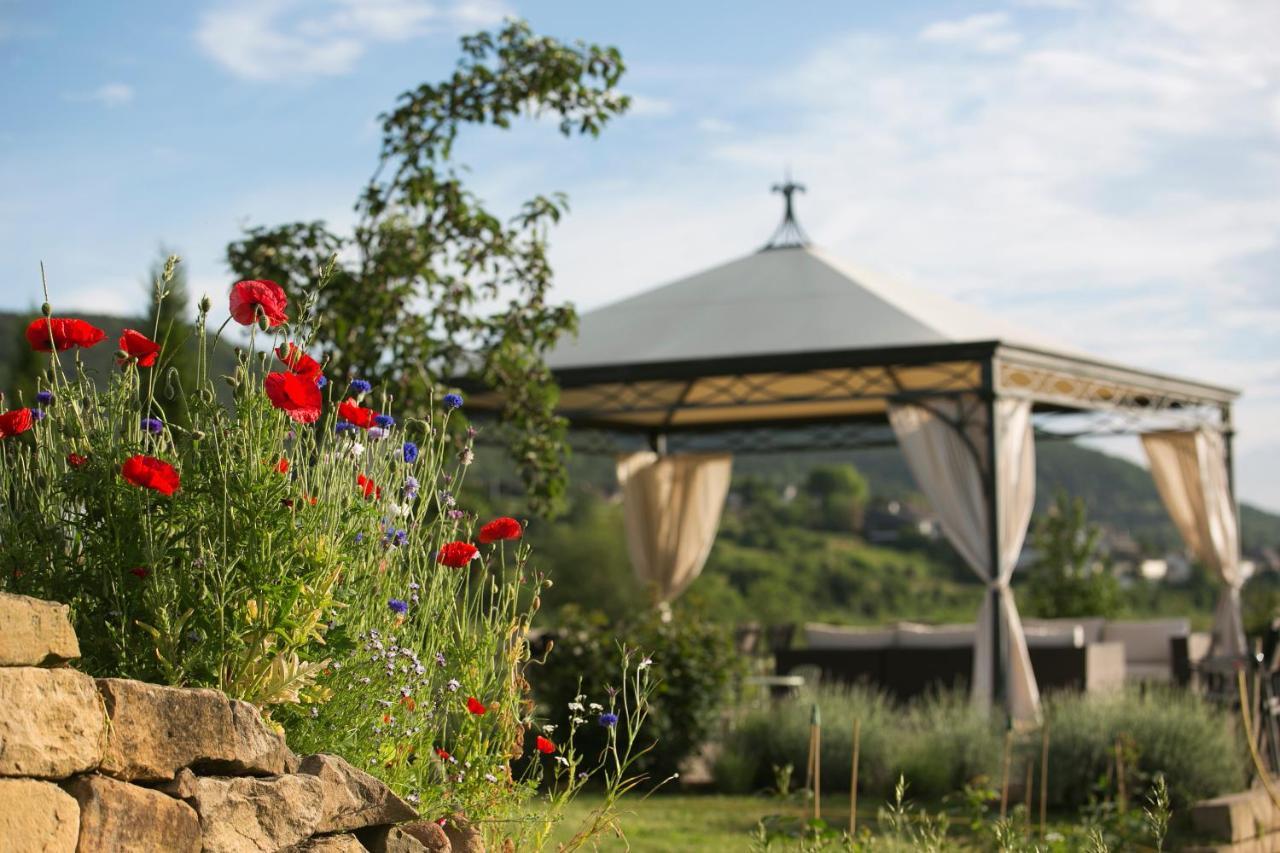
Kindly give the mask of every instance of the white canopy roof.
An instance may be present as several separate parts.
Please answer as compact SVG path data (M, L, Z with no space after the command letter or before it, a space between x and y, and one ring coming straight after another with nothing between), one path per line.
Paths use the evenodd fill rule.
M789 246L764 250L582 314L578 338L564 338L547 359L553 369L839 350L871 349L985 341L995 341L1061 352L1065 349L969 307L850 267L809 246Z

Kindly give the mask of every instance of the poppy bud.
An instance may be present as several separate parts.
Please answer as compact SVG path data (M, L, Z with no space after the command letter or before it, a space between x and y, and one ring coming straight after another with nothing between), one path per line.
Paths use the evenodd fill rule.
M130 357L128 352L124 350L116 350L115 357L118 362L124 363L130 360Z
M190 433L193 440L197 441L201 440L205 438L205 432L198 430L194 430Z
M231 389L235 389L239 387L239 381L235 376L224 375L223 378Z
M198 304L198 308L200 312L206 314L211 310L212 304L210 297L206 294L201 299Z
M51 317L52 313L52 306L47 302L43 302L41 308L41 313L46 317Z

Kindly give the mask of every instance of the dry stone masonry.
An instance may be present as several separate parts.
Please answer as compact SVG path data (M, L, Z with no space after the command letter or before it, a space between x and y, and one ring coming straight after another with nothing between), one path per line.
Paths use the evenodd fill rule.
M476 832L463 833L456 848L438 824L419 820L413 808L377 779L333 755L295 756L254 707L213 690L165 687L121 679L93 679L67 665L80 655L67 606L0 592L0 768L0 849L8 853L45 853L117 851L347 853L448 853L452 850L483 851Z

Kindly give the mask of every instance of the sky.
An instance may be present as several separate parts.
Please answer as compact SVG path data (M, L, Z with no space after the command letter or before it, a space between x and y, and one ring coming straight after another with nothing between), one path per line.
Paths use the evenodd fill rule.
M1236 482L1242 499L1280 511L1280 36L1280 3L1252 0L1021 0L978 2L730 2L611 4L573 0L219 0L119 3L0 1L0 310L25 310L40 303L39 262L44 262L56 308L133 314L142 309L144 274L162 245L182 254L196 293L222 294L231 282L224 247L246 226L320 219L349 228L355 196L375 168L379 116L401 91L450 72L460 36L517 14L545 34L619 46L634 108L596 140L562 139L546 121L465 134L456 150L480 195L501 212L536 193L563 190L572 212L552 236L558 295L584 310L750 252L764 243L779 218L779 200L767 191L788 169L808 190L798 201L799 219L815 243L838 257L960 300L1104 358L1239 388ZM1114 451L1134 455L1136 440Z

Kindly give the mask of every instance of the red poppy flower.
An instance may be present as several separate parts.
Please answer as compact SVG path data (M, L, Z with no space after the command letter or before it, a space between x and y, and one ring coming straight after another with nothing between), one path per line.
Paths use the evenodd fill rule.
M353 401L346 400L339 404L338 412L340 417L365 430L375 425L377 413L373 410L360 406Z
M487 707L473 696L467 698L467 708L469 712L475 715L480 716L484 715L487 711Z
M449 761L451 757L450 753L440 747L436 747L435 750L436 755L443 761Z
M150 569L143 567L136 567L129 570L129 573L140 579L145 579L150 573Z
M294 374L313 381L318 381L322 375L321 366L317 361L291 342L281 345L276 351L276 355Z
M321 392L314 381L292 373L272 372L265 377L264 388L273 406L283 411L291 418L300 423L313 423L320 417L322 401Z
M41 318L31 321L26 330L26 338L33 350L44 352L50 352L54 349L61 352L76 346L84 348L92 347L106 338L105 332L82 320L62 318Z
M69 466L73 468L79 468L88 463L88 457L73 453L69 453L66 459Z
M158 344L137 331L130 329L124 329L119 340L119 347L131 358L136 359L138 367L150 367L155 365L161 348Z
M133 485L151 489L167 496L171 495L180 488L180 478L176 469L165 461L145 455L136 455L126 460L121 469L122 476Z
M230 312L235 321L246 326L256 323L256 311L260 307L271 328L289 320L284 311L288 301L283 290L276 282L267 280L247 280L236 283L231 290L230 299Z
M0 414L0 438L18 435L32 428L35 422L35 418L30 408L22 408Z
M437 561L446 566L454 568L460 568L464 567L477 556L479 550L468 542L456 541L443 545L438 552Z
M536 739L536 747L538 751L544 754L553 754L556 750L556 745L548 739L542 736L538 736Z
M520 538L522 534L522 528L519 522L509 517L499 517L482 526L479 532L478 541L482 544L505 540L512 540Z
M380 499L382 494L381 488L376 485L374 481L363 474L357 476L357 484L366 499L373 497Z
M281 474L287 474L290 468L290 464L287 458L282 457L276 464L276 471Z

